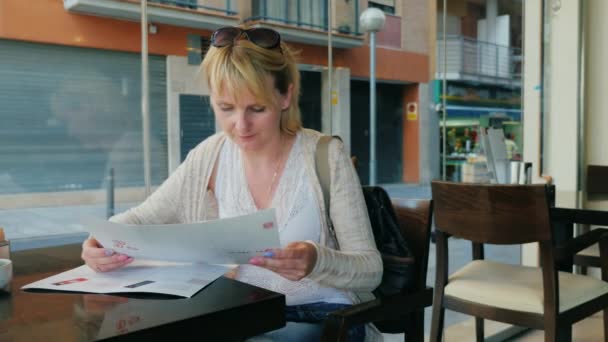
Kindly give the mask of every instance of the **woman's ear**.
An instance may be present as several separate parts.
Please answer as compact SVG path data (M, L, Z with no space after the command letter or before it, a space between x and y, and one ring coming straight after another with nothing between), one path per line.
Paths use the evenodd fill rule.
M281 96L282 97L281 104L281 110L286 111L290 106L293 93L293 88L294 86L292 82L291 84L289 84L286 94Z

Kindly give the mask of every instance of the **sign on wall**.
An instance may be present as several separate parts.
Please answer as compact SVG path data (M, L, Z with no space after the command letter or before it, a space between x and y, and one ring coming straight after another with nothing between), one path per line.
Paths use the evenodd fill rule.
M406 117L407 121L417 121L418 119L418 107L416 102L408 102L406 106Z

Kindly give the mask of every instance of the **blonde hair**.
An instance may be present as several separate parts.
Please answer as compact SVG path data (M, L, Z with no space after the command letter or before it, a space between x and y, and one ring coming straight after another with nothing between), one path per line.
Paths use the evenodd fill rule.
M282 132L292 135L302 128L299 105L300 83L300 76L295 59L295 53L282 41L279 48L271 49L260 47L246 39L242 38L225 47L210 47L201 65L201 70L211 90L221 92L227 92L233 96L234 100L238 102L238 95L244 86L258 99L265 105L277 102L274 93L267 90L267 84L269 76L273 78L275 88L283 95L287 95L290 85L293 85L291 101L288 107L281 113L280 128Z

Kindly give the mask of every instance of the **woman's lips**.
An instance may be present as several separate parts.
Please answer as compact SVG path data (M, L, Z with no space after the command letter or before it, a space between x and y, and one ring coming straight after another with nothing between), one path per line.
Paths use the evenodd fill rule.
M241 135L239 136L239 140L244 141L248 141L252 140L255 136L254 134L250 135Z

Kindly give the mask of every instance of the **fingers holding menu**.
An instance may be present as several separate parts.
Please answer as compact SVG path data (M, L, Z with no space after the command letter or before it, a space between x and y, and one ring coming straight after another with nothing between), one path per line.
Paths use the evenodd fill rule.
M289 244L286 248L280 249L275 249L265 252L263 256L258 256L251 258L250 263L254 265L266 268L273 271L290 280L296 281L308 276L316 264L317 256L315 247L311 244L306 242L294 242Z
M83 242L81 257L90 268L98 272L107 272L124 266L132 262L133 258L124 254L116 253L112 249L104 248L97 240L91 237Z

